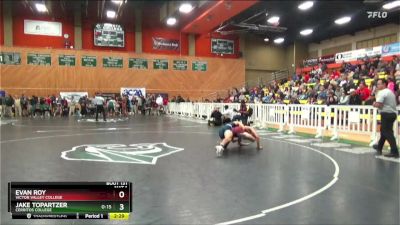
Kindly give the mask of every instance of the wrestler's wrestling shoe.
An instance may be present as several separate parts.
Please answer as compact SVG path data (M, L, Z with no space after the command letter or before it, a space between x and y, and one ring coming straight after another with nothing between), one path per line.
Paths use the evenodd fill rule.
M216 147L215 145L216 153L217 157L218 157L222 156L224 149L221 145L217 145Z

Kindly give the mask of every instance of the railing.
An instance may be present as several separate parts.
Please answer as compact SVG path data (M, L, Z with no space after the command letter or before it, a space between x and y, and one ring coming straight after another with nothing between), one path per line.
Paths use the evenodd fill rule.
M273 72L272 75L274 78L274 80L278 80L287 79L289 78L289 70L281 70L279 71Z
M289 133L294 133L297 128L305 128L310 130L315 133L316 138L329 135L332 140L338 139L344 132L348 135L355 134L368 135L370 145L377 142L379 136L380 116L376 108L369 106L348 106L334 105L330 106L316 105L294 105L272 104L248 104L248 107L253 108L253 113L249 120L257 127L265 128L272 125L278 127L278 131L283 132L286 128ZM232 109L239 109L240 104L236 103L169 103L167 113L169 114L202 119L208 119L215 107L219 107L221 111L224 111L224 106L227 105ZM394 132L399 146L400 144L399 132L400 128L400 106L397 106L397 120L394 125Z

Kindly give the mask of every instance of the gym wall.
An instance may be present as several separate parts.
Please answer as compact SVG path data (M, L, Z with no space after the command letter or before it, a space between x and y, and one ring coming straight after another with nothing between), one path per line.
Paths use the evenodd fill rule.
M195 99L208 98L212 98L219 94L223 97L229 88L242 86L245 81L245 64L244 60L238 59L227 59L165 55L143 54L81 50L48 49L38 48L6 47L2 47L2 52L17 52L21 53L21 65L0 65L1 71L1 89L13 95L44 95L57 94L62 91L87 91L91 95L97 92L120 92L120 87L145 87L148 92L161 92L168 93L170 96L181 95L185 98ZM51 66L27 65L27 53L51 54ZM123 68L104 68L102 61L103 57L123 57ZM148 69L143 70L128 68L128 58L139 58L148 59ZM63 54L68 55L75 55L76 59L75 66L60 66L58 60L58 56ZM81 55L93 56L97 56L97 67L81 67ZM153 69L152 59L166 59L170 62L168 70L157 70ZM192 60L207 61L207 71L192 71ZM184 71L173 70L173 60L188 60L188 69Z

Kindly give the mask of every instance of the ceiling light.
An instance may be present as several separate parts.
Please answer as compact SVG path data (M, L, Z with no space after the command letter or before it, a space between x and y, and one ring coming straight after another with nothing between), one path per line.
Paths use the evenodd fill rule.
M121 0L112 0L113 3L120 4L120 5L124 2Z
M106 15L107 15L108 18L115 18L116 14L115 11L109 11L111 10L107 11Z
M273 43L280 44L284 42L284 38L277 38L273 41L275 42Z
M305 29L301 31L300 30L300 34L304 36L310 35L313 31L313 29Z
M310 9L313 5L314 4L313 1L306 1L304 2L299 5L298 6L299 9L301 10L305 10Z
M269 38L266 37L264 40L265 42L269 42Z
M45 4L40 3L36 3L35 6L39 13L40 12L47 12L47 6L46 8Z
M180 12L184 13L188 13L192 11L193 7L190 3L184 3L180 5L179 10Z
M399 1L394 1L387 3L383 5L383 8L389 10L400 6L400 1L398 0Z
M351 17L346 16L335 20L335 23L339 25L345 24L349 22L350 22L351 18Z
M266 21L269 23L273 24L278 23L280 18L278 16L274 16L270 18Z
M171 17L167 19L167 25L173 26L174 25L175 25L177 21L176 18L172 17Z

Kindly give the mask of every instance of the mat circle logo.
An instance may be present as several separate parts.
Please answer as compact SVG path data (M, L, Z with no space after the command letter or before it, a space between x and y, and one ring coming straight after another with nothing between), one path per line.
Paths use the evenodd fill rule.
M184 150L183 148L175 147L169 145L165 143L140 143L136 144L131 144L127 145L123 144L108 144L92 145L92 144L76 146L71 149L72 150L63 151L61 155L62 158L67 160L90 161L99 162L122 163L147 164L156 164L158 158L165 156Z

